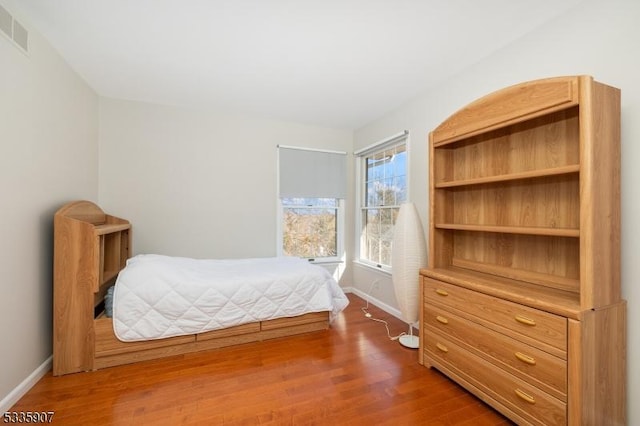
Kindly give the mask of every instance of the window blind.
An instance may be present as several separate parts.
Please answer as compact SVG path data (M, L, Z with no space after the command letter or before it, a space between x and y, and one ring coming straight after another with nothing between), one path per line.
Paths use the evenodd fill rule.
M347 160L346 152L326 151L302 148L278 146L279 160L279 198L336 198L345 199L347 191Z

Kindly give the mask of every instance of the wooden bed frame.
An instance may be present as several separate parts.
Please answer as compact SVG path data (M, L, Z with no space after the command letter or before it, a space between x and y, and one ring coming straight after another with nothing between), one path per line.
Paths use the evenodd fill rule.
M114 335L112 319L104 316L104 299L108 288L115 283L118 274L131 254L131 224L126 220L106 214L95 204L89 201L76 201L65 205L57 211L54 217L54 302L53 335L53 372L55 376L193 352L328 329L329 325L329 312L307 314L295 317L256 322L204 333L142 342L122 342Z

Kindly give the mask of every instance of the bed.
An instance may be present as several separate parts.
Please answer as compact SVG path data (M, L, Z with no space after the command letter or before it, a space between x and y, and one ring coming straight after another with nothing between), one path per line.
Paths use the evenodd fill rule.
M348 300L333 278L325 269L296 258L268 258L223 260L144 255L131 256L131 224L127 220L104 213L100 207L90 201L77 201L66 204L54 215L54 280L53 375L61 375L199 351L328 329L332 320L348 304ZM113 301L113 319L105 314L105 308Z

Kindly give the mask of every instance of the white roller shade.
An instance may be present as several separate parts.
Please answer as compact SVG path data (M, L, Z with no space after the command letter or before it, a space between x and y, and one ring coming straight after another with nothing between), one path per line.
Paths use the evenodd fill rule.
M347 190L347 164L346 153L340 152L315 150L300 148L279 146L279 198L336 198L345 199Z

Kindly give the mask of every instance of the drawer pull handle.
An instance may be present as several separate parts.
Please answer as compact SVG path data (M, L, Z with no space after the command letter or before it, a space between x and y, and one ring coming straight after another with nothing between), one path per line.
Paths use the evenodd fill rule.
M535 320L532 319L521 315L516 315L515 318L515 320L523 324L531 326L535 326L536 324Z
M444 345L440 343L436 343L436 347L443 352L447 353L448 352L448 348Z
M521 390L516 388L515 391L516 395L525 401L531 404L535 404L535 400L534 397Z
M536 364L536 360L532 357L528 355L524 354L520 352L515 352L515 357L521 361L525 363L530 365L534 365Z
M448 324L448 319L442 316L438 315L437 317L436 315L436 320L441 323L444 324Z
M443 296L448 296L448 292L446 290L440 289L436 289L435 291L438 295Z

